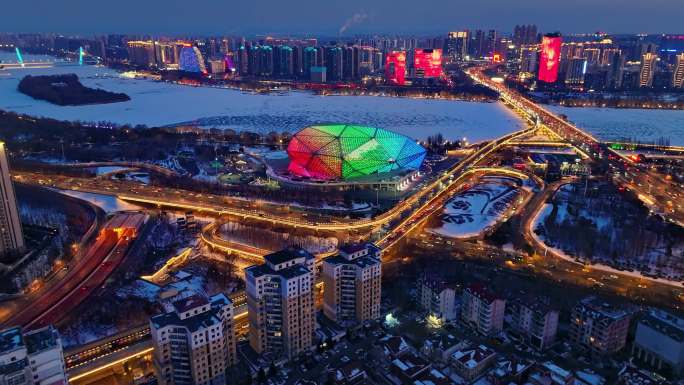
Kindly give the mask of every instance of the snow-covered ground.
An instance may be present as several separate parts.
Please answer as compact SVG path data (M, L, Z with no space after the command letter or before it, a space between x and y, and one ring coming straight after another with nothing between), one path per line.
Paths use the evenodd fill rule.
M601 234L611 234L620 227L614 223L614 218L599 212L589 212L582 208L579 213L570 214L578 209L577 208L570 210L566 200L556 201L557 209L554 223L573 223L579 217L590 218L596 228L602 231ZM550 252L565 260L582 265L585 262L577 262L577 256L571 255L572 251L566 251L554 242L547 241L546 231L536 231L544 228L545 221L553 212L554 204L547 202L532 222L532 236L539 242L544 244ZM670 280L663 278L648 277L637 271L620 270L595 260L589 260L593 269L610 273L621 274L667 284L679 287L684 287L679 279L675 280ZM640 255L635 259L655 270L659 261L667 257L663 255L665 247L660 246L648 250L644 255ZM571 185L562 185L557 194L566 194L572 192ZM680 270L664 269L674 276L681 274ZM673 248L673 254L682 254L682 249ZM620 257L620 262L627 263L626 259ZM678 257L670 256L673 260Z
M140 210L145 208L121 200L114 196L71 190L57 190L61 193L80 199L88 201L102 208L105 212L109 213L119 211L136 210Z
M502 214L507 210L518 194L519 189L512 185L511 181L504 178L486 178L483 182L476 185L470 189L457 195L448 201L441 216L442 225L437 228L427 230L448 237L461 238L468 238L477 236L497 222Z
M273 131L294 131L315 123L337 122L354 123L386 128L420 139L439 133L450 139L467 138L471 143L499 137L522 127L522 121L500 103L487 103L366 96L319 96L306 92L291 92L265 95L248 93L230 89L184 86L150 80L122 78L116 71L102 67L72 65L41 69L0 70L0 108L30 115L89 122L107 121L121 124L163 126L184 123L202 126L228 128L266 133ZM34 99L17 91L17 85L24 75L62 74L76 73L84 85L127 94L133 99L127 102L80 106L59 106ZM15 59L12 53L0 52L0 59Z
M609 273L625 275L636 278L639 278L655 282L663 283L678 287L683 287L682 282L644 276L640 272L620 270L614 268L603 264L590 264L593 269ZM546 204L537 217L534 219L532 224L533 228L537 228L551 212L553 208L553 204ZM582 266L585 264L578 262L576 262L574 257L567 254L562 250L555 247L547 246L548 251L565 260ZM544 237L537 234L533 231L532 235L538 242L545 243Z
M221 225L220 230L221 237L232 242L240 243L267 250L278 250L290 246L296 246L301 247L314 254L322 254L331 252L336 250L338 246L338 239L334 237L321 237L309 235L295 235L287 233L247 226L241 223L229 221Z
M104 166L102 167L96 167L95 170L97 176L98 176L121 171L126 170L129 168L117 166Z
M602 108L579 108L555 106L547 106L547 108L555 112L567 115L569 120L581 127L586 129L600 139L608 141L626 141L657 142L662 139L669 140L671 145L684 146L684 111L678 110L634 109Z

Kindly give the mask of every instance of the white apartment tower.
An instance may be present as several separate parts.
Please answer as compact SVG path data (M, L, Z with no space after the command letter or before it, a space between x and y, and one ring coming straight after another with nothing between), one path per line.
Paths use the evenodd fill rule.
M482 285L471 285L463 291L462 297L461 320L480 334L488 336L496 334L503 329L503 324L506 300L496 295Z
M155 316L149 320L154 348L154 362L157 379L161 385L222 385L226 383L225 372L227 367L232 366L236 360L233 318L233 303L223 294L218 294L208 298L198 295L193 295L176 301L168 308L166 313Z
M264 257L265 264L251 266L245 269L246 288L249 324L249 339L251 347L259 354L269 354L275 359L282 357L292 358L312 348L315 324L314 283L314 256L305 250L298 248L287 248Z
M10 328L0 332L0 384L23 385L64 385L68 384L65 368L62 345L57 330L50 326L24 333L19 327Z
M350 324L380 318L381 286L381 270L380 249L370 243L345 246L341 248L339 255L329 257L323 260L322 267L322 274L324 286L324 297L323 310L326 317L340 324Z

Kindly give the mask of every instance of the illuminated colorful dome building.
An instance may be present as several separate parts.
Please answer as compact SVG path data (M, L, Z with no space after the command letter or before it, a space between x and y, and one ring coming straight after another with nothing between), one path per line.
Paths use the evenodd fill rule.
M397 170L415 170L419 169L426 155L426 150L409 137L384 129L353 125L333 124L335 125L319 125L307 127L295 134L286 149L290 160L288 171L297 176L330 181L339 180L347 181L366 176L385 173Z

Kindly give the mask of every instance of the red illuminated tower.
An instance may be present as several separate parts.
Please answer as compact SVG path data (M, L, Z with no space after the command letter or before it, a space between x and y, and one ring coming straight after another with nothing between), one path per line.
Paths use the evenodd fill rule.
M556 33L557 34L548 34L543 37L541 48L541 54L538 75L538 80L548 83L553 83L557 81L558 75L562 40L560 34Z
M416 49L414 56L414 66L416 77L423 78L437 78L442 76L442 49Z
M405 85L406 69L406 51L394 51L387 54L386 58L385 69L385 76L388 83L395 85Z

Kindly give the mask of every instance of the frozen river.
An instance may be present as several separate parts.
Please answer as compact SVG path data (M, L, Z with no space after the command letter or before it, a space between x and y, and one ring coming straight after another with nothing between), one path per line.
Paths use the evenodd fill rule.
M590 132L600 139L606 141L631 141L652 142L667 141L672 145L684 146L684 110L630 109L592 108L584 107L580 108L551 106L546 106L552 111L567 115L569 120Z
M365 96L320 96L305 92L289 92L281 94L253 94L230 89L184 86L148 80L122 78L114 71L103 67L85 66L57 66L52 68L32 69L0 70L0 108L30 115L88 122L108 121L120 124L162 126L188 123L206 127L216 127L259 132L282 131L294 131L314 123L352 123L387 128L420 139L439 133L450 139L466 138L472 142L495 138L521 128L523 123L500 103L477 103L454 101ZM18 92L15 87L24 75L76 73L85 85L128 94L132 101L112 104L64 107L33 99ZM0 52L0 60L15 59L11 53ZM33 58L27 55L25 60L29 61Z
M454 101L365 96L319 96L311 93L294 91L280 94L256 94L230 89L185 86L148 80L121 78L117 72L103 67L67 65L49 68L0 70L0 108L30 115L88 122L106 121L120 124L156 126L170 126L184 124L259 132L282 131L294 132L308 125L319 123L351 123L386 128L420 139L439 133L450 139L466 138L473 142L499 137L522 127L522 122L500 103L477 103ZM550 106L551 110L568 115L569 119L603 140L617 141L626 139L652 142L664 139L675 145L684 145L684 111L584 108L573 108ZM24 75L76 73L85 85L128 94L132 101L112 104L64 107L33 99L16 91L17 83ZM0 61L17 61L12 52L0 52ZM49 61L50 57L25 55L25 61Z

